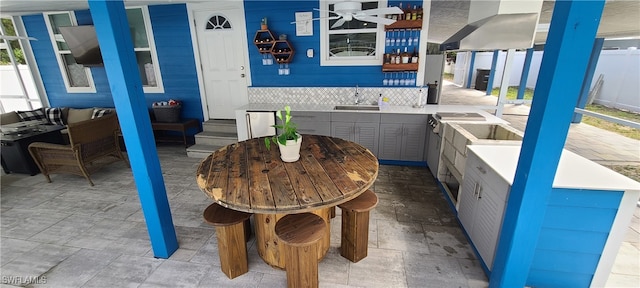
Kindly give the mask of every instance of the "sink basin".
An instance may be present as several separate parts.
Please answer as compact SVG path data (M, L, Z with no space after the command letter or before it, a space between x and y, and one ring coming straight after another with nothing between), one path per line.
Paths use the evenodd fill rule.
M355 110L374 111L380 111L379 106L367 105L339 105L334 107L334 110Z

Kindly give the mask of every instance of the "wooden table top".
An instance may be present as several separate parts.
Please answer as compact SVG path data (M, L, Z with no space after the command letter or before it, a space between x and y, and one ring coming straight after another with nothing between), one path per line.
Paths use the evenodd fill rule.
M369 150L356 143L332 137L313 135L303 135L300 160L292 163L286 163L281 160L277 145L271 144L271 150L267 150L263 138L252 139L228 145L216 151L202 161L197 171L197 184L208 196L221 205L236 210L253 213L273 214L280 213L301 213L337 205L352 199L364 192L374 183L378 173L378 160Z

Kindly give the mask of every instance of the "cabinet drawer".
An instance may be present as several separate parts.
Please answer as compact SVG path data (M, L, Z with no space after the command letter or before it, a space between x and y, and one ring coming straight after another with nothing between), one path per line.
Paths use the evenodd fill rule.
M428 115L418 115L396 114L388 114L384 113L386 114L381 114L380 123L389 123L412 124L424 124L426 128L426 126L428 119Z
M331 136L331 127L330 122L326 121L328 122L297 122L298 127L297 131L301 134L311 134L316 135Z
M291 114L293 118L292 120L296 123L303 122L303 121L308 122L324 121L329 122L331 119L331 113L325 112L320 112L300 111L291 111Z
M331 121L342 122L355 122L359 123L363 122L376 123L380 122L380 113L331 113Z

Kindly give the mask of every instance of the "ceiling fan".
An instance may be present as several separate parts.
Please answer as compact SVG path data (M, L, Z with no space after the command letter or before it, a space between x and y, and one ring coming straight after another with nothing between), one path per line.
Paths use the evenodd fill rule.
M334 10L323 10L314 8L314 10L323 11L337 15L338 16L331 16L325 19L333 20L338 19L330 28L336 28L341 26L345 23L354 19L366 22L371 22L379 24L389 25L397 21L396 20L382 17L377 17L372 15L382 16L388 14L402 14L403 12L400 8L396 7L375 8L375 9L362 10L362 3L355 1L342 1L334 4ZM324 18L313 18L312 20L318 20ZM297 23L293 21L292 24Z

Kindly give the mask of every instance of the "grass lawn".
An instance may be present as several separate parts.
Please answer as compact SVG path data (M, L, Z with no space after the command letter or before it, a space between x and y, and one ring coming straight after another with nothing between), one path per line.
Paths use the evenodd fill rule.
M587 116L583 116L582 122L602 129L611 131L633 139L640 140L640 129L635 129L630 127L607 121L598 118ZM596 104L587 105L586 110L636 122L640 122L640 114L607 107ZM508 88L507 95L507 99L512 100L517 98L518 88L517 86L512 86ZM524 95L524 100L532 100L534 90L527 88ZM492 91L492 95L497 96L499 95L499 89L495 87Z

